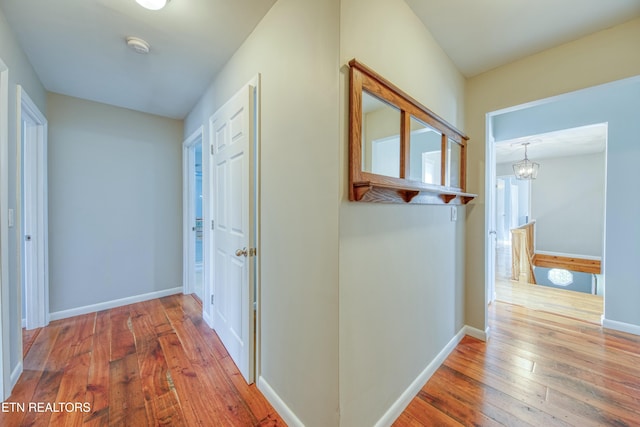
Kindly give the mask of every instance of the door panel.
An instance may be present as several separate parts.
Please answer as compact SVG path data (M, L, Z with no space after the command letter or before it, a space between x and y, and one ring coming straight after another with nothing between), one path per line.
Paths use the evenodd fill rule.
M254 334L253 309L254 291L252 283L254 263L248 262L251 255L249 248L254 244L255 238L250 227L252 219L250 214L253 210L253 191L249 181L250 167L253 163L252 142L253 87L248 86L243 89L214 114L211 120L214 172L212 176L214 224L213 239L215 257L213 290L214 294L213 324L214 328L247 382L253 382L254 370Z

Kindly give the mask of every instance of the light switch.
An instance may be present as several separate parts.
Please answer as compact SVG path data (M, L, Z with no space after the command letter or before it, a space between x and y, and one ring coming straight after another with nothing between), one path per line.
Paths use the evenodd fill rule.
M13 227L14 225L15 220L14 219L14 209L9 209L8 212L8 227Z
M457 207L455 206L451 206L451 221L453 222L457 221Z

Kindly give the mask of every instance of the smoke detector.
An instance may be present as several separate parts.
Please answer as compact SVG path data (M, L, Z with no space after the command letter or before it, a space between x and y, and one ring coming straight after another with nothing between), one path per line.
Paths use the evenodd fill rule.
M130 36L126 38L126 42L127 46L136 52L140 54L145 54L149 53L150 49L149 43L142 39L137 37Z

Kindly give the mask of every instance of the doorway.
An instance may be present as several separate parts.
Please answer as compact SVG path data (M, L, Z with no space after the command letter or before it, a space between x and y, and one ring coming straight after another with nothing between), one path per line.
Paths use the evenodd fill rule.
M530 213L530 181L518 180L512 175L503 175L496 178L496 236L497 240L496 255L496 277L502 279L507 279L511 278L512 251L511 230L525 224L529 221Z
M194 294L202 301L204 300L203 237L204 233L203 226L204 222L203 211L203 193L202 186L203 182L202 141L202 128L200 128L185 141L183 145L184 185L184 294Z
M42 327L49 323L48 248L47 154L47 120L21 86L17 85L17 94L19 109L19 133L20 149L18 154L20 169L20 196L18 221L20 256L22 319L23 328L30 330Z

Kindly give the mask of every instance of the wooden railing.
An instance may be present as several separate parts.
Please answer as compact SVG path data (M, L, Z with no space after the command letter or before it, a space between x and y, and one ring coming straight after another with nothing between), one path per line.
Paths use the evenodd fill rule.
M558 255L542 253L534 253L533 264L538 267L555 268L559 268L577 272L581 272L595 274L601 274L601 261L597 259L586 258L574 256Z
M535 221L532 221L522 226L511 230L512 240L512 280L527 283L536 284L535 276L533 270L533 260L535 253L535 246L534 241L535 237Z

